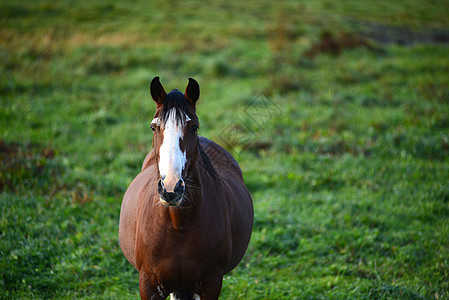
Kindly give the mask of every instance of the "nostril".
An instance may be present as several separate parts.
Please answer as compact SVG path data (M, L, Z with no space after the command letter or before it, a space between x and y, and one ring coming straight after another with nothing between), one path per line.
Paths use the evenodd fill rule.
M160 194L164 194L165 190L164 185L161 179L159 179L158 184L158 193Z
M183 179L180 179L175 186L174 191L176 194L181 195L183 194L185 188Z

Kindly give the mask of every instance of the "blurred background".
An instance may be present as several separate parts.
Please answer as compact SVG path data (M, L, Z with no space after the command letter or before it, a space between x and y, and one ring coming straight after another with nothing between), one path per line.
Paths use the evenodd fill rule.
M138 274L122 255L118 242L118 223L121 200L131 180L138 174L145 155L151 150L151 131L149 124L156 109L148 91L151 79L158 75L167 91L176 88L184 92L188 77L194 77L202 88L197 110L201 125L200 134L225 146L239 162L255 204L255 224L251 243L242 264L224 279L222 299L449 299L449 49L449 2L444 0L426 1L326 1L174 1L16 1L0 0L0 299L51 298L138 299Z

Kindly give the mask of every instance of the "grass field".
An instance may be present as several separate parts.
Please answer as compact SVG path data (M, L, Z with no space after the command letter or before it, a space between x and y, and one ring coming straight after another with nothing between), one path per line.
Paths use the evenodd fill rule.
M57 299L138 299L138 274L122 255L118 242L118 221L122 196L152 145L150 124L155 108L149 93L149 81L158 75L167 90L185 88L188 76L197 79L202 89L198 109L202 135L227 146L239 162L255 205L255 222L251 244L241 264L225 278L221 299L449 299L449 1L370 1L213 1L206 5L200 1L0 1L0 299L52 298Z

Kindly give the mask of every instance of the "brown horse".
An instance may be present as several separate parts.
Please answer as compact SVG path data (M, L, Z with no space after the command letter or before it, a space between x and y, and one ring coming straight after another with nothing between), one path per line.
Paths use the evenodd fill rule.
M153 132L153 149L145 159L141 171L128 187L121 206L119 237L122 250L127 259L139 272L140 295L142 299L164 299L171 293L171 299L218 299L222 285L223 276L237 266L246 251L251 236L253 221L253 207L251 197L243 181L242 173L235 159L224 149L208 139L198 136L199 121L196 115L196 103L199 97L199 84L190 77L185 93L174 90L167 95L157 76L151 81L151 94L158 107L151 124Z

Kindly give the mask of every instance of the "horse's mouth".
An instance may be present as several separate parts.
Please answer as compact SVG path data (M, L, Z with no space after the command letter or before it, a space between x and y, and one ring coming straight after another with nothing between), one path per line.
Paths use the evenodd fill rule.
M160 197L160 202L165 206L171 207L175 207L180 205L182 201L182 197L180 197L180 199L175 201L169 202L161 198Z

